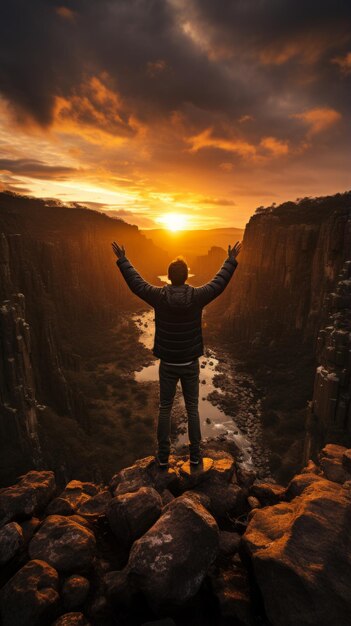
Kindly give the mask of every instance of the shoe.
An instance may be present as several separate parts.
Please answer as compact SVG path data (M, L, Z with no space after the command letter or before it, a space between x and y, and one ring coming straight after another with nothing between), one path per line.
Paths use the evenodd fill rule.
M190 464L193 465L198 465L202 462L202 458L201 453L197 453L199 454L190 454Z
M165 456L161 457L160 457L157 453L155 457L157 462L160 467L168 467L169 463L168 457Z

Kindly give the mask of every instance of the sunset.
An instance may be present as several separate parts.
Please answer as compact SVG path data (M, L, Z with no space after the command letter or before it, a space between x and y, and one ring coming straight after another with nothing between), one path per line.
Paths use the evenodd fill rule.
M145 228L155 228L169 212L187 215L187 228L243 227L256 207L300 197L331 194L349 187L350 155L350 16L348 3L312 2L307 5L290 2L272 3L209 2L173 0L149 2L90 0L61 4L53 2L7 3L1 22L0 138L1 144L0 177L2 188L42 197L82 203Z
M0 26L0 626L350 626L351 622L351 111L351 4L345 0L269 0L11 0L3 3Z

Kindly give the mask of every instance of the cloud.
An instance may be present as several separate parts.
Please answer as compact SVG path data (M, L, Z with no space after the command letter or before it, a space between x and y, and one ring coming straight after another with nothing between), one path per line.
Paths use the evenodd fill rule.
M275 156L281 156L287 154L289 150L288 142L279 140L274 137L265 137L261 140L260 145L264 148L270 153Z
M187 138L186 140L191 146L188 151L193 153L205 148L216 148L223 151L236 153L244 157L256 155L256 149L253 145L242 139L230 139L212 136L213 130L209 127L197 135Z
M126 210L141 211L152 220L165 211L194 209L208 225L213 220L232 220L234 212L219 201L235 197L237 215L249 214L252 198L262 190L261 203L283 200L290 189L300 195L320 194L318 170L325 172L329 162L336 163L325 179L326 193L334 192L349 176L350 157L347 130L349 124L351 24L351 4L343 0L331 6L330 0L312 0L306 4L288 0L249 0L245 2L221 0L72 0L56 2L12 0L4 4L0 26L0 142L5 176L12 172L17 178L9 184L31 188L32 193L109 204L124 203ZM213 204L201 202L200 197L218 199ZM8 103L5 115L1 103Z
M341 70L342 74L347 75L351 72L351 52L347 52L344 56L339 56L332 59L331 58L331 62L339 66L340 70Z
M301 113L292 115L297 119L302 120L309 128L309 135L315 135L325 131L329 129L335 125L341 118L341 114L337 111L326 107L322 108L317 108L311 109Z
M22 176L31 177L42 179L48 179L52 178L57 179L66 179L71 177L79 172L79 170L70 167L54 165L56 166L49 165L35 159L0 159L0 171L12 172Z

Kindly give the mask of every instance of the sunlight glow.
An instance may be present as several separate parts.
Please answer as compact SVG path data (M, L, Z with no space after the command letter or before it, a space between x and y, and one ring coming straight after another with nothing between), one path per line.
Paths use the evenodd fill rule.
M159 222L166 228L171 231L175 232L181 230L185 230L187 222L187 218L185 215L177 213L168 213L163 216L157 220Z

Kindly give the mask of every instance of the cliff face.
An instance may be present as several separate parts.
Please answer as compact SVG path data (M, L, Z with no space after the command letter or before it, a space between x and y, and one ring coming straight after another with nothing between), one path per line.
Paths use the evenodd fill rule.
M308 431L305 454L305 459L316 452L326 441L351 445L351 296L351 260L346 262L340 274L334 290L325 300L323 310L325 321L318 335L317 344L317 365L312 400L309 408L308 425Z
M40 404L50 406L57 414L73 418L85 428L89 428L89 398L82 390L79 377L86 351L95 352L96 358L107 347L98 343L99 330L113 327L123 310L133 309L138 301L120 278L111 247L112 240L122 241L136 264L142 260L146 277L153 280L165 260L163 254L134 227L123 222L83 208L67 208L5 193L0 195L0 294L2 333L0 348L1 372L0 429L12 434L12 449L33 446L32 462L37 456L35 396ZM16 417L10 427L11 416L15 413Z
M238 266L233 279L223 295L209 307L209 317L213 326L217 325L219 338L223 338L236 356L243 358L262 390L262 417L265 441L272 451L272 470L279 481L286 482L301 465L305 438L306 406L312 395L316 365L322 365L317 374L314 404L315 417L325 435L331 424L336 428L334 410L338 413L339 433L338 440L350 443L346 416L348 404L344 401L344 380L349 380L350 365L346 365L347 355L347 331L334 330L321 358L323 331L317 344L317 334L326 324L327 302L331 301L334 307L345 301L339 292L347 288L347 280L335 291L340 274L350 258L351 242L351 193L345 193L330 197L307 200L259 210L250 220L246 228ZM331 364L332 359L344 359L338 371ZM318 439L320 445L329 440L323 436ZM324 420L330 421L326 431L323 425ZM347 439L342 440L340 427ZM338 347L332 351L332 344Z
M34 466L39 466L41 459L41 453L38 435L38 427L37 412L39 407L35 395L35 383L31 360L31 344L29 327L25 319L25 303L23 294L15 294L11 300L5 300L0 308L0 393L1 415L0 425L3 456L2 461L4 469L11 457L15 456L19 467L25 467L31 460ZM20 458L24 456L23 463Z
M237 271L235 277L224 296L226 313L224 323L234 339L248 346L252 344L268 346L272 341L277 342L289 335L303 342L315 338L320 327L323 301L334 285L351 248L351 197L348 207L334 208L331 198L329 210L322 212L312 222L308 211L297 210L287 217L282 211L269 210L254 215L247 224Z

